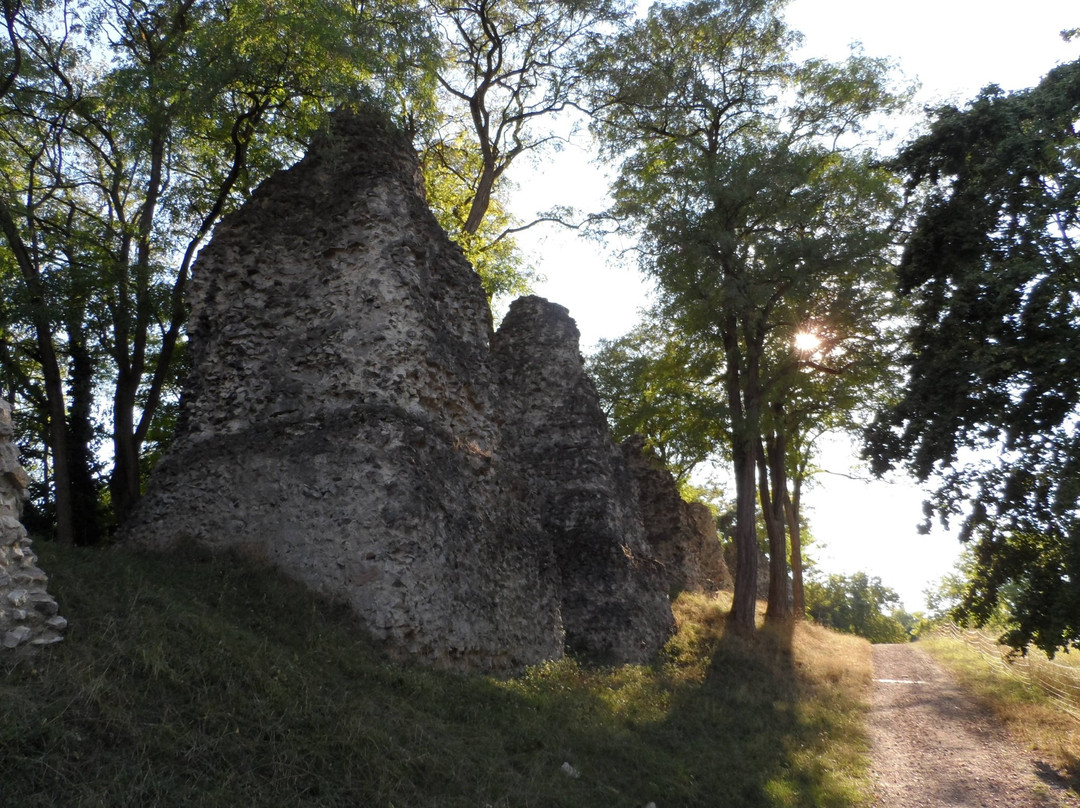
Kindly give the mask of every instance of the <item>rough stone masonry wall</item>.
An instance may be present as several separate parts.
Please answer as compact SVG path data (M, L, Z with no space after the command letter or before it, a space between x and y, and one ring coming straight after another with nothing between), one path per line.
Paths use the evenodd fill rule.
M675 479L652 450L646 447L643 436L635 435L623 442L622 451L638 489L646 537L656 558L663 564L667 576L669 590L673 595L681 591L708 592L732 588L733 582L718 535L716 520L712 512L703 504L685 502L680 495Z
M13 441L13 429L10 403L0 400L0 648L11 649L23 646L38 646L59 642L68 622L59 615L56 601L46 590L47 576L37 565L37 559L31 548L31 541L19 519L28 481L26 473L18 461L19 452Z
M568 649L594 659L611 662L644 661L662 647L675 629L663 569L654 558L645 536L633 480L621 453L610 437L595 388L585 373L579 349L579 333L566 308L531 295L514 301L494 339L492 353L500 381L504 450L514 458L528 479L526 494L553 544L562 580L562 613Z
M578 468L565 491L555 495L551 474L527 466L533 456L549 464L576 463L578 445L616 469L622 460L607 434L597 405L586 430L569 417L541 428L518 403L524 397L492 363L492 317L478 276L437 224L423 198L417 160L408 141L377 114L340 113L299 164L265 181L243 208L222 222L195 265L189 298L191 370L186 380L178 435L124 533L135 546L165 549L191 542L211 548L236 547L353 608L374 635L413 658L456 668L508 669L562 656L569 630L572 645L608 658L637 659L660 648L672 621L661 577L644 578L646 548L630 515L611 523L601 500L611 492L592 486ZM584 380L576 338L558 323L552 333L533 330L522 340L530 349L559 342L555 363L528 362L542 378L519 380L557 395ZM560 519L553 542L553 520L537 510L562 497L598 505L603 513L575 529ZM567 562L570 536L605 558L612 579L596 578L597 566ZM594 585L606 617L590 625L579 602ZM545 405L577 417L582 402L574 398ZM527 434L541 445L528 450L519 438ZM614 510L629 510L625 488ZM501 367L521 363L504 353ZM623 466L619 484L632 485ZM570 375L549 385L565 369Z
M375 635L405 655L446 667L506 669L560 656L563 648L557 569L550 544L518 495L517 472L499 456L495 384L487 361L492 321L478 276L438 226L421 195L417 162L408 141L379 117L342 114L299 164L265 182L242 209L224 220L196 263L190 296L192 368L184 390L181 428L173 448L155 470L146 496L125 530L131 543L162 550L191 542L211 548L231 547L272 564L326 596L347 602Z

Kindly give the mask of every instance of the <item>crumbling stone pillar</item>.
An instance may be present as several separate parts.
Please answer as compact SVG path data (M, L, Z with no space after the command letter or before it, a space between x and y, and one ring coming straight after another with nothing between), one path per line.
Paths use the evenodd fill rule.
M594 385L585 373L576 325L566 308L533 295L514 300L491 345L500 384L503 450L516 461L528 481L526 497L552 543L561 578L561 608L568 650L605 663L642 662L656 655L675 629L664 572L646 542L634 484L619 448L612 442Z
M8 402L0 400L0 648L11 649L24 645L37 646L51 644L61 640L68 621L59 615L56 601L46 590L47 576L37 565L37 558L31 549L31 541L20 520L22 505L26 498L27 474L18 461L18 450L13 442L12 407Z
M654 555L663 565L668 581L668 591L673 594L684 591L707 592L732 589L733 583L718 536L716 519L708 507L700 503L687 503L680 495L675 479L652 449L646 447L644 436L634 435L622 443L622 450L628 467L635 481L647 539Z
M243 207L223 220L193 268L189 333L191 369L184 387L180 428L166 458L156 466L145 496L125 526L125 541L145 549L166 550L192 544L215 550L229 548L273 565L327 597L348 603L374 636L401 654L447 668L509 670L562 655L563 639L555 561L550 543L518 494L520 473L500 456L496 389L487 357L493 324L479 277L438 225L422 196L419 167L409 139L376 110L339 113L300 163L266 180Z

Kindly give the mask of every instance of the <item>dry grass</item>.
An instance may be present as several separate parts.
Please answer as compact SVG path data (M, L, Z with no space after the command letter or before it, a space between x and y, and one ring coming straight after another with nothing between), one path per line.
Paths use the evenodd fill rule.
M669 665L685 683L727 681L734 699L741 702L737 724L758 728L762 739L774 739L769 724L791 722L797 729L779 741L787 758L780 773L763 784L769 805L859 805L869 801L868 741L864 731L872 673L871 646L867 640L805 623L776 628L763 626L764 603L759 603L758 622L762 629L753 644L724 631L731 604L730 594L721 593L715 598L683 594L673 606L680 631L667 647L671 658ZM758 681L751 666L739 662L748 657L764 667ZM766 688L771 702L764 710L761 689ZM749 747L733 753L751 755Z
M272 574L231 558L165 558L41 546L42 562L71 627L67 640L31 662L0 661L0 806L344 806L562 808L716 807L839 808L868 805L867 744L863 725L870 648L864 641L808 626L763 631L751 642L726 633L727 598L682 597L675 605L680 627L664 658L653 664L593 669L570 660L547 663L510 679L449 674L394 662L363 637L352 618Z
M976 650L958 639L938 634L920 640L920 645L929 651L956 676L961 683L999 718L1011 734L1027 747L1054 763L1073 789L1080 790L1080 721L1057 707L1045 694L1020 677L1010 674L1000 666L991 664Z

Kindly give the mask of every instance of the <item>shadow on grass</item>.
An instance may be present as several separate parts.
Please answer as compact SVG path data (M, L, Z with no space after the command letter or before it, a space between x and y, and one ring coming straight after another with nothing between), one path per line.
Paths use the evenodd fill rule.
M1035 772L1037 777L1049 786L1056 789L1070 789L1074 792L1078 792L1080 784L1080 779L1078 779L1077 761L1072 760L1063 772L1059 771L1045 761L1035 761Z
M395 663L368 641L348 613L269 572L227 558L142 556L116 551L72 550L45 545L37 547L70 628L68 640L33 658L0 660L0 805L65 806L502 806L506 808L636 806L847 806L861 799L849 776L858 766L861 736L841 698L796 661L790 633L768 631L750 642L724 633L718 606L683 626L683 647L664 664L595 669L567 660L542 665L509 679L459 675Z

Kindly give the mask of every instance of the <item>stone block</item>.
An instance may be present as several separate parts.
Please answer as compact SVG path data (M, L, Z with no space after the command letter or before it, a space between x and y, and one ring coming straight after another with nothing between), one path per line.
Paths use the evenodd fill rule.
M29 626L21 625L8 630L4 635L2 643L5 648L11 649L16 647L27 641L32 636L32 631Z
M62 631L66 629L68 625L67 619L56 614L55 616L51 617L46 621L46 625L50 628L56 631Z
M36 612L47 617L51 617L57 614L59 610L58 605L54 599L46 593L42 592L32 596L31 601Z
M63 641L63 637L60 635L52 633L48 633L40 636L30 641L28 645L35 646L40 646L51 645Z

